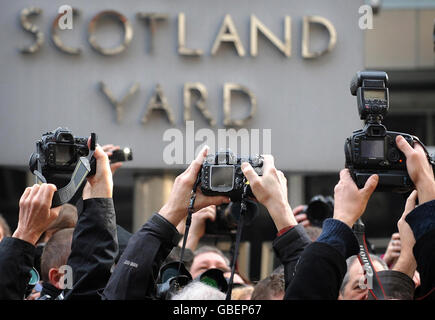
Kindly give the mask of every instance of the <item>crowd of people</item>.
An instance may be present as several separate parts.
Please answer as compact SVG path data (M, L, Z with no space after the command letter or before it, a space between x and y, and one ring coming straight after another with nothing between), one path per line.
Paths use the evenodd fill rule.
M108 158L112 148L97 146L94 155L97 162L97 174L88 178L82 196L80 210L69 204L51 208L53 195L57 188L52 184L37 184L24 190L19 203L19 218L16 230L11 232L5 220L0 215L0 300L73 300L77 299L100 300L162 299L161 291L168 277L161 271L179 260L191 192L208 150L204 148L186 170L175 179L168 201L136 233L131 234L117 225L113 197L113 173L120 165L111 165ZM236 300L298 300L307 299L336 300L354 300L375 299L366 284L367 276L357 256L360 248L352 227L363 214L367 204L378 183L378 175L372 175L361 190L356 186L347 169L343 169L334 191L334 217L325 220L321 228L311 227L301 206L293 210L289 204L286 177L275 167L273 155L264 155L263 173L260 177L249 163L242 163L242 170L249 183L256 200L266 208L276 227L277 235L272 248L282 264L263 280L253 282L235 270L231 299ZM435 185L434 174L422 147L417 142L413 148L400 135L395 142L406 157L407 170L416 188L405 201L403 214L397 223L398 233L393 235L384 256L370 256L376 276L382 284L386 299L435 299ZM231 202L226 196L205 196L198 189L194 207L194 211L182 263L185 268L185 284L164 295L164 299L183 300L224 300L231 272L231 263L227 256L216 247L201 244L206 221L216 219L216 206ZM41 275L40 281L32 284L32 270Z

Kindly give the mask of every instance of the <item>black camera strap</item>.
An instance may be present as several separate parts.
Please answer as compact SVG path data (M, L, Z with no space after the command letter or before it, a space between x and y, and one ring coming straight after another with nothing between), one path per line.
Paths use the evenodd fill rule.
M182 265L185 251L185 247L187 242L188 235L191 224L192 216L194 212L194 205L196 198L196 192L198 185L199 187L200 179L200 175L199 173L192 189L188 208L188 212L185 225L185 230L183 240L183 242L180 254L179 269L178 268L179 273Z
M248 196L248 184L246 184L246 178L244 178L244 187L241 201L240 216L238 223L236 237L236 241L231 266L231 275L229 280L228 287L226 295L226 300L231 300L232 289L235 270L241 239L243 225L244 223L244 216L247 210L247 205L246 201ZM179 273L183 264L183 259L189 231L191 225L192 217L194 210L194 205L196 198L196 191L201 181L200 178L200 173L198 176L192 190L188 208L188 212L185 225L185 230L183 238L183 242L180 254L180 257L178 271Z
M231 300L233 284L236 265L237 263L238 253L240 245L242 232L244 221L244 217L247 210L247 206L246 202L247 196L247 190L248 186L245 176L244 178L244 187L241 202L240 213L240 217L238 222L236 236L236 240L232 259L231 268L231 273L230 278L228 282L228 287L226 295L226 300Z
M96 143L96 134L92 132L91 137L91 144L88 155L87 157L80 157L75 168L70 181L68 184L54 193L52 201L52 208L57 207L64 204L69 202L75 195L82 185L86 178L92 170L91 165L91 160L95 151ZM38 169L33 171L34 176L35 175L37 183L47 183L46 178L42 174L41 164L38 160Z
M376 300L385 300L385 292L371 260L365 236L365 226L359 218L353 227L353 231L358 240L360 251L358 255L358 259L360 263L363 268L365 279L364 284L367 288L372 297Z
M427 148L421 141L417 136L412 136L415 141L419 143L422 148L423 148L426 154L427 158L429 162L432 166L433 167L435 167L435 161L431 155L430 155L428 150Z

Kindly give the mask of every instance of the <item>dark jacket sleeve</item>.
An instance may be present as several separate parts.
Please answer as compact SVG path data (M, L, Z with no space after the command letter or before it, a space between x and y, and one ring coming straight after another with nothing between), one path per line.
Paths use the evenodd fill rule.
M414 234L416 241L413 251L417 264L417 270L419 271L421 284L416 293L416 298L435 299L435 228L435 200L424 203L413 210L406 218L406 220L410 226Z
M336 300L339 294L339 290L347 268L346 263L346 259L351 256L358 253L358 242L351 229L346 225L340 221L335 219L328 219L324 221L322 233L317 240L308 246L303 252L298 262L295 267L295 272L293 280L290 284L286 291L284 299L305 300Z
M18 238L6 237L0 243L0 300L20 300L24 299L27 286L30 279L30 270L32 269L33 265L36 248L31 244Z
M156 281L161 264L166 258L170 252L179 242L181 236L173 225L160 215L156 213L144 224L142 228L131 237L126 248L119 261L103 293L103 298L113 300L154 299L155 295Z
M111 270L118 252L118 242L117 237L115 212L112 198L94 198L83 201L83 210L79 217L73 236L71 251L67 264L72 268L73 274L73 288L65 292L65 299L101 299L101 294L109 279L111 274Z
M273 246L275 253L283 265L284 267L285 288L287 288L293 279L295 267L302 253L307 246L311 244L311 240L307 234L304 227L301 225L297 225L286 232L275 239L273 243Z

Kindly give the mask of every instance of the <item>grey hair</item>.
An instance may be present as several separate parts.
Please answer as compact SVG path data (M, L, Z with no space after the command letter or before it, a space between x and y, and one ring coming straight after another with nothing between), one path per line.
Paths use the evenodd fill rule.
M194 257L195 257L203 253L210 252L216 253L217 254L221 256L225 261L225 262L228 266L230 265L230 261L229 260L221 250L216 247L205 245L198 248L198 249L194 251Z
M199 281L197 280L191 282L187 285L178 293L171 297L171 300L225 300L226 296L224 293L217 289Z
M347 271L343 279L340 289L340 293L344 295L344 290L349 281L349 271L351 267L355 262L356 258L357 260L357 255L353 255L346 260L347 267ZM378 256L373 254L370 254L370 258L372 261L376 261L380 263L384 269L385 270L389 270L388 266L384 260Z

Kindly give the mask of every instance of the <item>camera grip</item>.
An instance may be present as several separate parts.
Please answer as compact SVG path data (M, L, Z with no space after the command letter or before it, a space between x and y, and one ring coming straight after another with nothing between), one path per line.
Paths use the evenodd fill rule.
M88 177L93 176L96 174L96 160L94 156L92 156L90 162L90 167L91 171L89 172Z
M377 174L379 177L378 188L377 186L376 191L390 191L400 193L406 193L412 191L414 185L407 172L401 171L379 172L374 171L372 172L351 172L352 176L359 189L364 188L366 182L372 174Z

